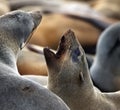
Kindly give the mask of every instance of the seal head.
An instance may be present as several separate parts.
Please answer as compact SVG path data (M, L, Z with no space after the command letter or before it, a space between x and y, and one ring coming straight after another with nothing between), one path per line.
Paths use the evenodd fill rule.
M19 48L23 48L24 44L28 41L29 38L30 40L31 34L36 28L40 22L42 17L40 13L40 11L29 12L29 13L23 11L17 10L18 11L14 11L6 14L0 17L0 32L3 36L3 33L6 38L3 39L2 37L2 43L6 42L6 40L8 41L7 44L8 42L13 40L14 42L15 43L17 44ZM11 38L12 40L10 40Z
M46 48L44 50L45 59L47 64L48 70L48 88L62 98L70 108L72 110L77 110L80 108L85 108L81 97L83 96L84 99L84 95L86 97L90 97L91 95L89 94L93 94L93 86L92 82L90 78L87 61L86 58L84 51L76 38L74 32L70 30L68 30L63 36L59 45L58 49L56 53L52 52L50 49Z
M47 64L49 75L48 79L50 80L48 81L50 87L54 85L50 85L52 84L55 84L56 80L61 86L61 83L65 83L67 81L68 81L68 83L72 81L80 84L88 74L88 67L87 62L86 60L84 51L76 38L74 34L75 33L70 30L68 30L63 36L60 43L57 51L56 54L50 50L51 49L45 48L44 51L45 59ZM59 79L55 79L59 77ZM64 82L63 80L65 80L65 82ZM79 75L79 79L78 77ZM61 80L62 79L62 82ZM76 79L78 80L75 80ZM49 82L50 81L50 84Z

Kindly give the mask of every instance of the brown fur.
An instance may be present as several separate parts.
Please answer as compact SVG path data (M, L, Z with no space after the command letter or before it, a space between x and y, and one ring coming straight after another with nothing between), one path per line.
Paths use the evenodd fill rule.
M100 92L97 88L94 87L90 77L90 73L89 72L85 54L84 51L76 38L73 32L69 30L68 32L64 34L59 45L59 46L58 50L56 54L46 48L44 51L45 56L49 74L48 81L48 88L59 96L67 103L71 110L120 110L120 92L108 93L104 93Z

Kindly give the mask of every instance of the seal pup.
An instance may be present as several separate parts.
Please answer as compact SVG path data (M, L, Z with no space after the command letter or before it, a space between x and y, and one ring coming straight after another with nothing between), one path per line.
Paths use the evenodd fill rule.
M41 15L39 11L28 13L21 11L15 11L0 17L0 110L10 110L8 109L15 110L69 110L69 109L63 101L57 96L48 90L42 87L41 85L20 76L17 69L16 60L17 55L19 51L29 39L30 34L35 30L40 22L41 18Z
M118 86L120 83L117 83L116 79L119 79L120 81L120 34L120 23L117 23L111 26L103 32L99 38L97 46L96 58L95 58L92 66L90 70L91 75L92 79L94 82L95 86L96 86L102 91L115 91L120 90L120 86Z
M59 45L59 47L56 54L49 49L47 48L44 49L44 52L47 65L49 74L48 81L48 88L62 98L70 108L72 110L116 110L120 110L120 90L119 92L109 93L104 93L100 92L97 88L94 87L91 79L87 63L86 57L84 51L76 38L74 34L70 29L67 33L64 34Z

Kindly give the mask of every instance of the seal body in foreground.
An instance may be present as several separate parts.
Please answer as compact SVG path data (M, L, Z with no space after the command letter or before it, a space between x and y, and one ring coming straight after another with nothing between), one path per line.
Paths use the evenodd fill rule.
M99 38L97 46L96 58L95 59L92 66L91 67L90 71L92 79L96 87L97 86L101 91L108 92L120 90L120 58L120 23L117 23L111 26L103 32Z
M48 90L44 88L40 85L20 76L17 69L16 62L16 58L19 51L29 39L29 35L34 31L40 22L41 18L40 12L39 11L35 12L27 13L20 11L15 11L0 17L0 110L69 110L69 109L63 101L58 97Z
M97 88L94 87L91 79L87 63L86 57L84 51L76 38L74 34L70 29L68 32L64 34L59 45L59 46L58 50L56 54L49 49L47 48L44 49L44 52L47 65L49 74L48 77L48 88L62 98L67 104L70 108L72 110L120 110L120 92L110 93L104 93L100 92Z

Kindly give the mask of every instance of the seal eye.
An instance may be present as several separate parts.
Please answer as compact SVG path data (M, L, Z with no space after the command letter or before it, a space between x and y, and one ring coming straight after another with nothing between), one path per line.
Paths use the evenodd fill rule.
M74 50L73 49L72 56L72 61L75 62L80 61L78 59L78 55L79 57L81 53L78 47Z

